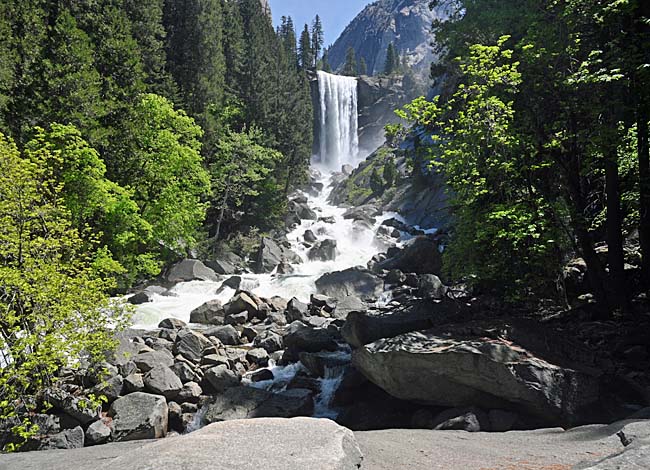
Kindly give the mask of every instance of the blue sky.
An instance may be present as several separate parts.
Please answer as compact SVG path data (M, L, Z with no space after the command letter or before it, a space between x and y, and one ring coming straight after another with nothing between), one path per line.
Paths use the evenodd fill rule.
M279 24L282 16L291 16L295 23L298 36L306 23L310 24L317 13L323 21L325 36L325 45L332 44L349 23L365 6L374 0L270 0L271 8L275 24Z

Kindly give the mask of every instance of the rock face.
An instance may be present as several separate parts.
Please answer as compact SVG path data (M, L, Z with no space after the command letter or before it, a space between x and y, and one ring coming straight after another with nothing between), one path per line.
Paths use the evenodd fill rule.
M121 398L114 402L109 413L113 420L114 440L119 441L125 441L162 438L166 436L168 425L168 408L165 397L137 392Z
M450 407L476 406L487 409L496 408L516 409L539 419L541 423L552 425L574 425L582 422L588 409L596 405L600 397L600 377L594 370L587 367L564 364L537 356L517 344L498 335L492 339L486 329L467 327L443 327L433 330L403 334L394 338L380 340L358 349L353 355L353 364L369 379L395 397L431 405Z
M273 240L269 238L264 238L261 243L258 251L255 269L257 273L270 273L277 267L282 264L289 263L287 264L300 263L301 261L300 257L287 248L283 247Z
M329 273L324 275L315 282L319 293L336 299L343 299L349 296L355 296L363 299L370 298L377 298L382 294L384 285L383 280L369 271L352 268L344 271Z
M392 41L400 55L405 55L408 64L424 75L428 72L429 64L435 59L429 44L431 40L431 25L435 19L446 18L444 6L432 11L428 8L429 0L381 0L368 5L348 26L330 49L329 60L333 70L341 69L345 61L346 51L350 46L354 49L358 58L365 58L370 76L384 71L387 48Z
M376 268L390 270L397 269L404 272L422 274L439 274L442 267L442 255L437 241L429 237L422 236L415 239L394 256L378 264Z
M112 470L147 470L155 468L169 470L261 470L358 470L363 458L353 433L329 420L306 418L289 419L261 419L232 421L214 424L190 434L150 443L123 443L78 450L68 456L51 452L32 453L0 456L0 468L30 470L69 470L94 470L108 468Z

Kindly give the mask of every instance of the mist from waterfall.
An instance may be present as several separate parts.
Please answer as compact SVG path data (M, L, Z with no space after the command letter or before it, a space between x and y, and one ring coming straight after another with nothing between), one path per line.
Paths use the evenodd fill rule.
M320 145L319 158L322 165L332 170L340 170L342 165L356 163L359 151L358 122L357 78L335 75L320 71L318 71L318 83L320 103L319 139Z

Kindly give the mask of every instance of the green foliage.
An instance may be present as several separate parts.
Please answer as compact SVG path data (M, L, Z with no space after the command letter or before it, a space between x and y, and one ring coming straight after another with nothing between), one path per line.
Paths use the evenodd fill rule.
M396 163L394 158L390 157L384 165L383 174L383 179L385 180L387 188L390 188L396 184L398 177L398 173Z
M349 47L346 53L346 60L342 72L343 75L350 76L358 76L358 64L356 58L356 54L354 48Z
M239 211L243 209L247 213L245 205L264 191L263 184L268 178L276 165L283 158L279 152L261 145L263 141L261 132L257 129L251 128L238 132L231 131L219 142L215 160L210 169L214 198L214 202L211 206L217 214L214 230L214 236L218 240L221 234L221 227L226 216L226 211ZM262 222L265 217L258 214L258 219Z
M392 41L388 46L386 56L384 68L384 75L391 75L396 73L400 71L400 58L398 53L395 47Z
M369 185L373 195L377 195L381 194L384 190L384 181L380 172L378 168L375 168L372 173L370 178Z
M182 111L177 111L167 99L156 95L143 95L132 110L126 123L129 140L124 142L119 165L114 170L117 181L133 191L133 198L138 206L140 215L152 227L152 239L160 242L168 249L184 252L196 241L196 234L204 219L206 206L203 202L210 190L209 175L203 167L200 153L202 132L200 127Z
M110 326L119 329L125 326L128 316L120 305L109 302L105 293L113 284L99 275L93 268L91 253L81 250L86 245L72 226L61 194L62 186L50 169L30 159L21 157L15 145L0 134L0 302L3 313L0 324L0 419L16 418L19 406L28 411L37 411L37 396L56 381L56 373L60 367L77 365L83 356L92 359L98 359L116 344ZM19 438L25 439L38 430L27 420L18 424L15 430Z

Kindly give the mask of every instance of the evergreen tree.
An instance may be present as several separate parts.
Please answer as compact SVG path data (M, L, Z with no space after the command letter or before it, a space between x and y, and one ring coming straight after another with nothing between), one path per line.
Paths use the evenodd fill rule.
M0 5L0 131L6 131L6 114L8 110L14 89L16 70L18 62L18 58L16 51L12 29L12 9L9 2L2 2Z
M380 172L378 168L375 168L371 174L369 185L373 195L377 196L383 192L384 188L384 181Z
M246 43L244 39L244 27L238 3L233 1L226 0L222 0L222 5L224 17L223 50L225 62L225 71L226 103L243 99L244 88L243 84L244 80L245 54Z
M303 70L307 70L313 67L314 59L313 48L311 38L308 25L306 23L303 30L301 34L299 42L299 49L300 65Z
M359 75L367 75L367 64L364 57L361 57L359 61Z
M324 43L324 35L323 26L319 15L316 16L312 24L311 33L311 48L313 56L313 66L316 67L320 58Z
M350 76L358 76L357 66L357 62L354 48L349 47L346 54L346 60L342 71L343 75Z
M323 56L321 60L321 69L326 72L330 74L332 70L329 61L329 47L324 50Z
M278 34L284 50L285 55L289 65L297 70L300 61L298 55L296 34L293 21L291 17L283 17L281 25Z
M386 56L384 70L384 75L391 75L399 71L400 65L400 58L395 48L394 43L391 42L388 46Z
M165 47L167 35L163 24L164 0L125 0L125 8L131 22L132 35L138 44L145 76L145 82L150 92L165 96L171 99L175 99L177 91L174 81L167 69L167 59Z
M190 115L196 118L204 131L204 153L208 155L216 143L216 135L218 131L214 117L214 113L209 110L213 107L218 108L223 106L225 82L225 61L223 49L223 13L221 0L171 0L166 2L164 20L168 36L167 49L170 70L180 89L183 107Z

